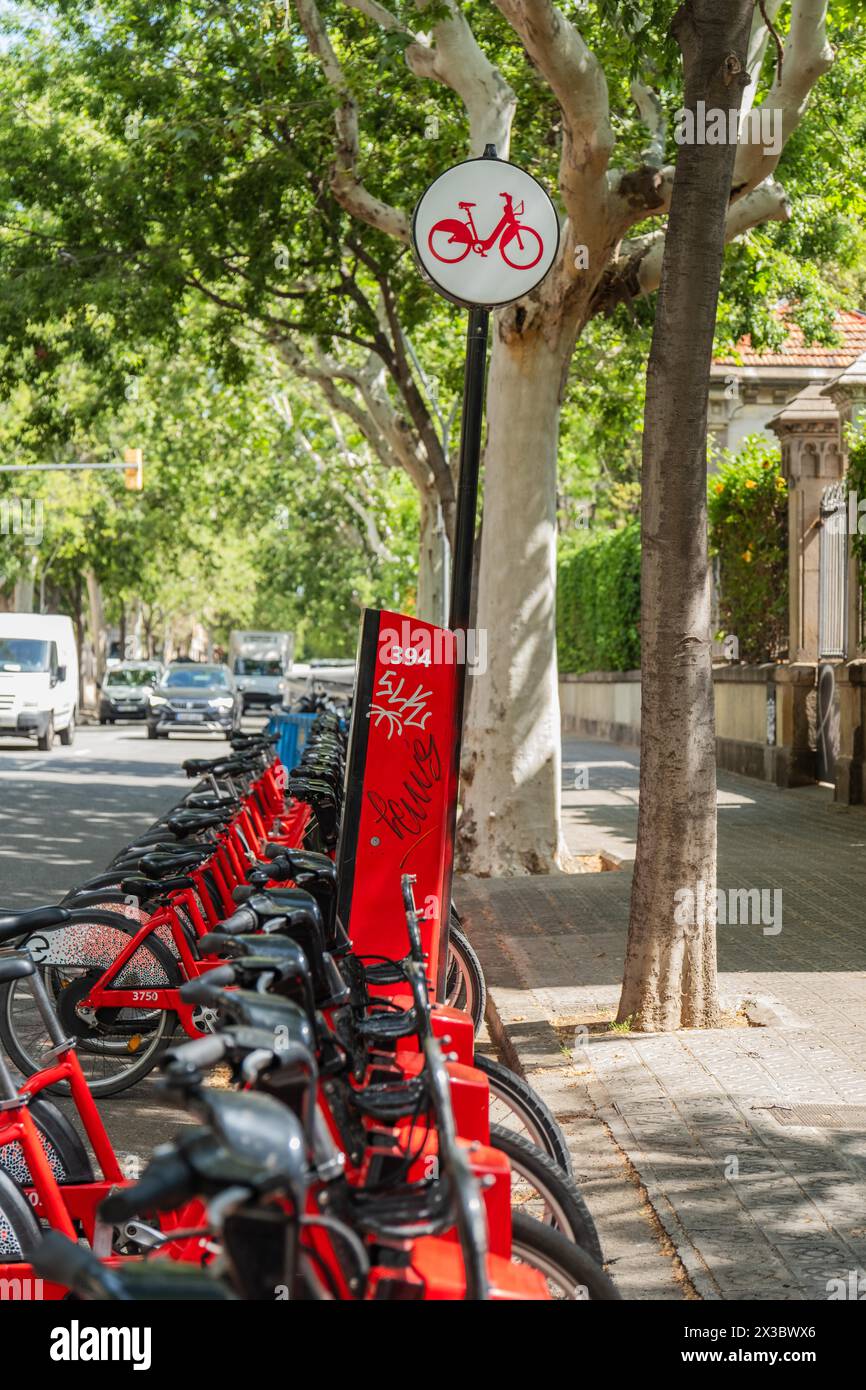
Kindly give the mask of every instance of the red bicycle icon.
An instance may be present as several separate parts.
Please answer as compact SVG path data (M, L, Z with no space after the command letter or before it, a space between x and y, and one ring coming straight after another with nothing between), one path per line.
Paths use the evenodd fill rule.
M502 192L499 196L503 198L505 204L502 216L494 231L485 239L480 238L476 229L471 210L477 205L472 202L458 202L459 209L466 211L466 222L445 218L433 225L428 236L428 246L433 256L444 263L455 264L461 261L472 251L484 258L498 239L500 255L507 265L516 270L529 270L541 259L544 247L541 236L532 228L518 221L524 210L523 200L514 207L512 195Z

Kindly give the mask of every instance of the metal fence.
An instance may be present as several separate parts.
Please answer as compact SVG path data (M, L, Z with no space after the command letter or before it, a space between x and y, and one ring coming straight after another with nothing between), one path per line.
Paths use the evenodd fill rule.
M819 659L845 657L847 644L847 587L848 565L847 496L845 483L839 482L826 487L822 495L819 567Z

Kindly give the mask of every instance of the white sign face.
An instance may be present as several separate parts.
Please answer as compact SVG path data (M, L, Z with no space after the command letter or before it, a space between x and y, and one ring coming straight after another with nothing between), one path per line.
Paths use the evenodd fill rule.
M494 158L476 158L451 167L431 184L418 202L413 219L413 240L416 253L426 273L445 296L464 305L497 307L521 298L542 281L554 261L559 246L559 220L554 205L543 187L529 174L513 164Z

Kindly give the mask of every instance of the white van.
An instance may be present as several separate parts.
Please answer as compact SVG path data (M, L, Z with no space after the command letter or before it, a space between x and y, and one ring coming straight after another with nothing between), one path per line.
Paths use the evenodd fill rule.
M74 735L78 696L78 657L73 623L69 617L54 614L0 613L0 739L9 736L36 737L39 748L47 752L53 745L56 732L62 744L71 745Z

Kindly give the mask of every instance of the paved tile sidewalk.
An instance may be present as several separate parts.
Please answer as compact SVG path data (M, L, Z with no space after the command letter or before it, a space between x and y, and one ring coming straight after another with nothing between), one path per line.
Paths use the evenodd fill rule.
M722 773L719 792L720 887L782 889L782 931L772 936L753 926L719 928L720 988L727 1006L746 1005L754 1026L631 1037L603 1030L615 1014L621 974L636 824L637 764L635 752L599 743L565 744L565 831L575 853L605 850L624 861L620 872L497 881L462 879L457 896L483 960L491 989L494 1035L563 1118L616 1277L628 1297L676 1297L693 1290L706 1298L827 1298L828 1281L866 1272L866 813L834 805L821 787L785 792ZM793 1106L817 1104L835 1127L815 1123L822 1114L790 1115ZM589 788L573 791L575 765L588 768Z

